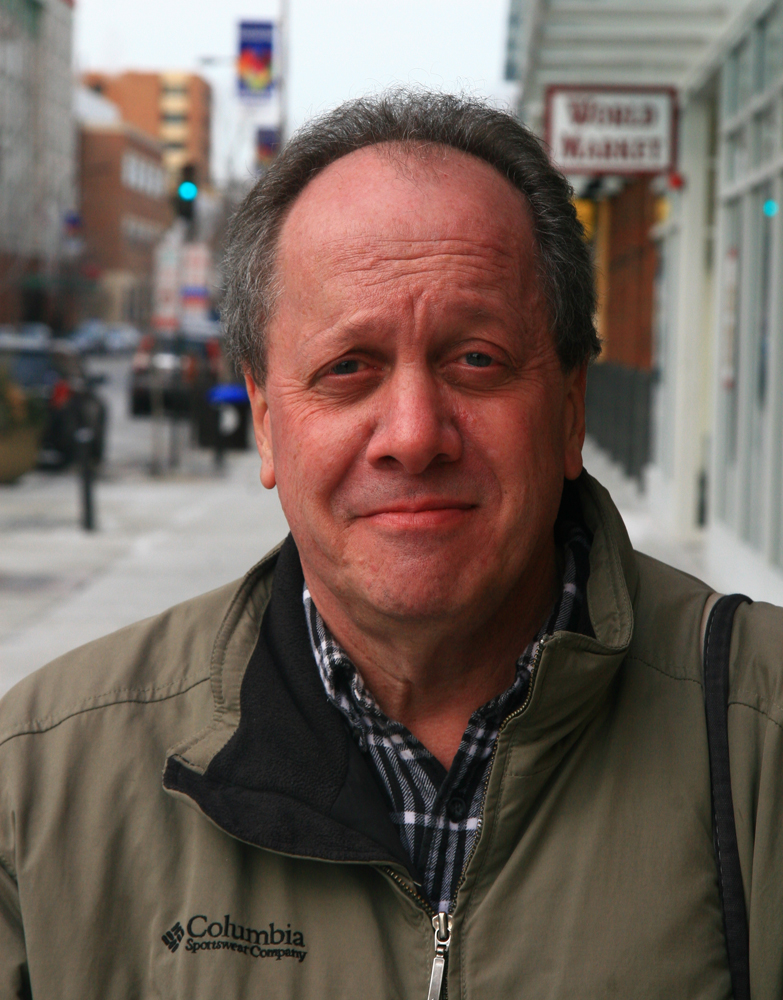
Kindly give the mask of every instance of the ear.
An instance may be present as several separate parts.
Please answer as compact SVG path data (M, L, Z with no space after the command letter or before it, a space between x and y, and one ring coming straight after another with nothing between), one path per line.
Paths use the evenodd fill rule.
M272 490L276 484L272 443L270 416L265 394L263 388L258 386L250 373L245 372L245 382L250 404L255 438L258 451L262 461L261 476L261 481L264 487Z
M565 386L566 392L564 410L564 476L571 481L578 478L582 470L582 451L585 435L585 404L587 369L586 363L567 374Z

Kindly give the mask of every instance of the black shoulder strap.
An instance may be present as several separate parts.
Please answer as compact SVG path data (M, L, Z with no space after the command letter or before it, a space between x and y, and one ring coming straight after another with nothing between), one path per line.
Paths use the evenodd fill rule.
M733 619L737 607L744 602L752 603L748 597L736 594L721 597L713 606L706 627L703 658L705 699L713 810L713 831L720 890L723 909L728 957L734 1000L750 1000L749 959L749 932L735 826L730 774L727 717L729 685L729 664Z

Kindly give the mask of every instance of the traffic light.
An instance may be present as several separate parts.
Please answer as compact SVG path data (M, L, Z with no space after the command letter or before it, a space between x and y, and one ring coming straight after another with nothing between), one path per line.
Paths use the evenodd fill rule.
M195 206L198 194L198 189L195 164L186 164L181 170L175 198L175 208L177 216L191 222L194 217Z

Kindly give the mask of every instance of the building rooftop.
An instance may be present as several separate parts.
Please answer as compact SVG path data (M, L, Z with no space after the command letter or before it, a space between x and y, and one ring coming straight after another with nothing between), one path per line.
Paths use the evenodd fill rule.
M97 126L117 124L121 123L121 114L118 106L103 96L88 87L78 84L74 89L74 114L77 121L80 125Z

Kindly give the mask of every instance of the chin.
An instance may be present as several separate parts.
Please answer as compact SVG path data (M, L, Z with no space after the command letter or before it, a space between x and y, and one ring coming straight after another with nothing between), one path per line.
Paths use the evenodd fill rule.
M385 573L366 580L364 590L366 600L375 610L391 617L406 621L448 619L461 615L465 611L467 582L452 573L444 574L441 566L435 573L427 573L425 567L418 567L416 572L404 572L399 569L391 573Z

